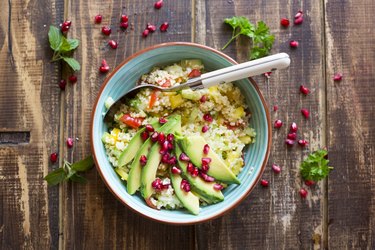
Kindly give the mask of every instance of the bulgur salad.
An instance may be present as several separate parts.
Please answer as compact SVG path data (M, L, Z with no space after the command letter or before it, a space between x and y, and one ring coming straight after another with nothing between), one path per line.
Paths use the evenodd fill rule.
M114 109L113 120L109 125L109 129L102 138L109 160L117 173L124 182L128 193L132 195L139 192L150 207L157 209L173 209L186 208L191 214L199 214L199 205L207 205L225 200L221 190L225 188L230 184L241 184L237 177L244 165L243 150L245 146L255 142L255 131L249 127L250 114L247 108L244 97L238 87L231 83L227 83L205 89L197 90L186 89L176 92L162 92L146 88L139 91L134 98L129 99L126 103L121 103ZM199 76L204 70L204 66L200 60L192 59L182 61L168 66L155 68L149 73L142 76L139 80L139 84L153 84L165 87L171 87L185 82L190 78ZM113 102L110 97L105 105L111 106Z

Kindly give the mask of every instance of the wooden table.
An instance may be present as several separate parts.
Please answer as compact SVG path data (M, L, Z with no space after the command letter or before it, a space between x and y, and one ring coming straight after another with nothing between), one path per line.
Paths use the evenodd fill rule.
M116 248L139 249L350 249L375 249L375 90L375 36L373 30L375 19L375 4L373 0L351 1L332 0L312 1L262 1L206 0L166 1L163 9L155 10L151 0L105 1L53 1L41 0L35 1L3 0L0 14L0 203L0 249L112 249ZM68 183L55 187L48 187L42 177L59 165L49 163L50 152L59 151L59 159L78 160L90 154L89 126L91 109L99 88L105 77L97 71L101 61L104 57L112 69L128 56L141 49L161 42L178 41L191 41L220 49L230 37L231 29L223 24L223 19L234 15L244 15L254 22L264 19L276 37L273 53L286 52L290 54L292 62L289 70L277 72L268 80L263 77L255 77L270 106L278 105L279 111L272 112L272 120L281 119L286 125L272 134L273 143L271 156L263 177L271 181L268 189L259 185L243 203L225 216L210 222L194 226L177 227L152 222L132 212L115 199L105 186L94 168L85 175L89 180L86 185ZM57 25L67 18L73 23L67 36L79 39L82 43L74 55L83 67L78 73L78 83L60 91L58 82L70 74L67 67L58 63L49 63L53 53L49 48L47 33L50 24ZM335 169L326 180L310 189L308 199L301 199L298 192L304 185L298 170L301 161L310 151L326 146L329 150L329 158ZM283 143L291 121L299 123L299 133L310 142L309 148L303 150L296 146L289 151ZM103 24L110 24L113 28L112 38L119 41L119 49L113 50L105 44L109 40L100 33L100 25L93 24L93 18L98 12L104 16ZM246 61L248 44L243 38L228 47L224 52L241 62ZM148 22L160 25L165 20L171 24L167 33L156 32L144 39L140 35ZM304 11L303 25L282 28L279 23L281 17L292 18L299 9ZM119 16L123 13L129 14L131 24L127 32L118 31ZM65 142L67 137L79 138L72 150L67 149ZM305 97L298 92L301 83L311 88L311 94ZM302 107L311 110L311 118L306 120L299 114ZM279 176L272 173L271 166L275 162L283 167ZM332 76L337 72L343 72L343 80L335 83ZM289 42L294 38L301 46L290 50Z

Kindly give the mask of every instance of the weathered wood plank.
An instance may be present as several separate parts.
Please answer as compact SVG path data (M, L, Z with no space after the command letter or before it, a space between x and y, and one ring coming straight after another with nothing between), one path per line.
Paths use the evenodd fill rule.
M270 181L270 188L256 187L252 194L238 207L222 218L197 227L196 235L198 247L202 249L301 249L318 248L323 246L323 220L324 200L323 183L309 190L310 194L306 200L300 200L299 189L304 186L298 171L299 165L304 156L311 150L324 145L325 109L325 97L324 92L322 32L323 28L321 23L323 6L317 2L304 1L298 5L291 1L221 1L197 0L195 12L197 25L195 36L197 42L204 43L219 49L230 39L231 29L223 24L223 19L235 15L242 15L247 17L253 22L264 20L270 27L276 38L273 53L279 52L286 52L290 54L292 61L290 68L273 74L268 82L262 77L256 78L263 93L267 99L270 107L277 104L280 110L272 112L272 121L280 119L285 123L282 128L272 133L273 144L271 157L263 177ZM303 150L297 146L291 149L287 149L284 143L290 124L294 120L299 126L298 137L309 140L310 144L309 149ZM248 42L241 38L236 43L229 46L224 52L241 62L247 61ZM300 26L291 26L286 29L280 27L279 21L282 16L292 19L300 8L305 12L305 22ZM307 98L299 93L299 87L302 83L307 86L313 91ZM271 171L272 162L282 166L282 172L277 176ZM300 108L308 108L311 113L311 117L308 121L301 116ZM298 40L300 45L297 49L291 50L288 42L292 39ZM317 239L314 244L313 238Z
M328 193L329 201L328 207L329 215L329 249L375 249L375 163L374 159L375 145L375 125L374 114L375 92L373 88L375 80L374 74L375 62L375 52L374 48L375 38L372 28L375 18L373 14L375 10L375 3L369 0L361 2L326 0L325 5L327 55L326 60L328 115L328 129L327 134L329 150L329 157L331 164L335 169L330 176ZM334 82L332 78L336 72L341 72L344 76L342 82Z
M0 132L2 140L0 147L0 202L1 206L0 229L0 249L38 249L57 248L58 236L58 189L48 189L43 177L53 167L49 162L49 154L58 149L59 105L60 90L56 84L60 73L58 65L47 63L52 54L49 49L47 34L49 25L54 23L62 9L62 5L47 1L27 2L26 1L4 1L0 13Z
M153 2L147 1L92 1L69 2L66 15L73 23L69 36L77 38L82 42L75 56L82 63L82 69L78 76L79 80L77 84L68 88L66 92L66 109L64 114L65 120L64 138L68 137L79 138L72 152L67 152L66 157L77 160L90 153L89 128L90 112L98 90L105 76L100 74L98 70L101 60L105 58L112 69L128 56L141 49L154 44L169 41L191 41L191 28L185 22L191 19L190 8L190 1L165 2L164 8L157 10L153 9ZM123 248L132 249L160 249L171 248L178 249L182 248L191 249L194 245L194 227L174 227L152 222L137 215L122 205L107 189L96 171L92 170L86 175L89 180L87 185L68 184L64 186L62 210L63 215L62 228L63 238L61 247L65 249ZM153 23L158 26L165 21L170 21L170 27L166 33L161 33L157 31L146 38L142 38L142 33L148 22ZM118 27L121 13L128 14L130 26L126 32L120 31ZM112 28L112 33L110 37L103 36L100 31L101 26L110 24ZM115 50L108 47L107 42L110 38L119 42L119 47ZM102 25L94 25L93 20L94 16L99 13L103 15Z

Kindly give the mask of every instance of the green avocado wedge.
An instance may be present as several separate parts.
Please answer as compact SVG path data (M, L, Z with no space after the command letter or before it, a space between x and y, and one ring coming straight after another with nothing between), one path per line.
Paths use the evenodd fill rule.
M200 210L199 203L199 198L191 192L187 192L181 189L181 183L183 179L180 174L173 174L170 170L170 177L172 185L172 186L177 197L188 211L195 215L198 215Z
M181 148L179 147L178 143L174 143L175 149L175 153L178 160L178 165L182 172L182 176L189 181L192 191L197 194L200 198L208 203L215 203L220 202L224 200L224 196L221 191L217 190L214 189L215 182L206 182L202 179L199 177L194 177L190 175L187 171L187 162L186 162L179 160L179 156L182 152Z
M159 152L162 146L158 143L154 143L151 147L150 151L147 155L147 161L146 165L142 168L141 175L141 185L140 190L142 195L146 201L147 205L150 203L148 201L154 191L152 187L152 183L155 179L157 170L161 160L162 156ZM181 131L181 115L174 115L167 118L168 122L163 126L163 129L165 125L165 134L179 132Z
M210 167L207 174L222 182L230 184L240 184L240 181L235 175L226 165L220 157L211 149L207 155L204 155L203 151L204 145L208 144L205 139L201 136L191 136L187 137L177 140L182 149L188 156L193 164L197 167L201 169L202 165L202 158L206 157L212 159L209 165Z

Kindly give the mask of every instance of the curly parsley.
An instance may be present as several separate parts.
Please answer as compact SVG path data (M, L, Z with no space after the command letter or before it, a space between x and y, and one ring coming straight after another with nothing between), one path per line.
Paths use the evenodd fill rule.
M322 149L314 152L309 155L302 163L300 167L300 172L303 179L307 180L318 181L324 179L330 172L333 168L333 167L328 166L329 161L330 160L326 159L327 153L328 154L326 150Z

